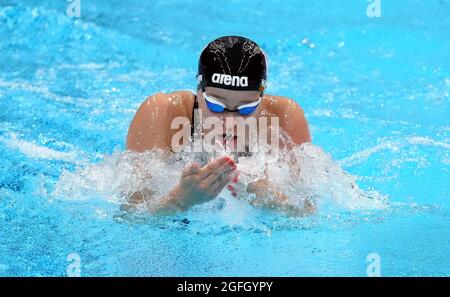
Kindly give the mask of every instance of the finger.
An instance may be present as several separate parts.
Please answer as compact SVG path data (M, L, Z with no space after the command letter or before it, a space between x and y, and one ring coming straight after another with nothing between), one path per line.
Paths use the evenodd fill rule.
M205 183L205 184L209 185L213 184L216 180L224 175L226 175L230 172L236 170L236 165L232 165L228 162L218 168L202 181L206 182Z
M231 182L233 176L233 172L232 171L229 171L225 172L211 183L210 185L209 183L209 187L211 190L211 192L216 192L216 191L220 192L227 184Z
M233 175L233 172L228 172L230 173L226 174L223 175L219 178L210 186L212 194L213 193L217 193L216 195L222 191L225 187L231 180Z
M235 188L233 186L229 185L228 184L226 188L230 191L230 192L233 197L237 197L237 193Z
M215 197L217 197L218 196L220 192L222 192L226 184L225 182L225 185L223 184L216 183L214 187L215 188L210 191L212 191L212 195ZM234 193L233 191L232 194Z
M206 178L211 174L224 165L226 165L230 166L235 165L234 161L231 157L227 156L223 156L212 161L202 169L202 173L201 178L204 179Z
M230 165L235 165L235 164L234 160L230 157L229 156L225 156L216 159L210 162L204 167L201 170L201 179L204 179L210 175L210 174L223 165L228 163Z
M232 180L233 183L238 183L239 179L239 172L237 171L236 170L235 175Z
M183 171L181 176L183 177L187 177L187 176L196 174L201 171L201 166L197 163L195 162L185 168Z

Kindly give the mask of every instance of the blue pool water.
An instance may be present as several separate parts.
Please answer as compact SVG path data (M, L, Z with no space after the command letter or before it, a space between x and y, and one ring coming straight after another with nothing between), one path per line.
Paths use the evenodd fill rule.
M81 1L81 19L66 16L67 1L0 0L0 276L66 275L73 263L72 253L79 255L81 276L136 275L185 276L366 276L372 253L379 256L382 276L450 276L450 0L381 0L383 14L379 19L366 16L366 0L284 1L163 1L111 0ZM313 143L324 150L318 156L334 158L325 166L339 166L354 178L361 189L384 199L384 207L352 207L350 202L360 198L342 183L342 172L325 176L313 168L310 183L316 185L315 191L331 189L326 199L344 202L306 218L294 218L259 212L246 205L222 196L219 205L206 206L176 217L160 218L145 216L133 217L122 211L114 190L126 170L117 167L117 160L123 152L126 132L136 109L147 96L155 92L194 88L197 58L204 45L216 37L229 34L244 35L258 42L269 56L269 93L292 97L304 108L311 127ZM176 176L177 168L166 168L169 177ZM323 161L313 158L312 166Z

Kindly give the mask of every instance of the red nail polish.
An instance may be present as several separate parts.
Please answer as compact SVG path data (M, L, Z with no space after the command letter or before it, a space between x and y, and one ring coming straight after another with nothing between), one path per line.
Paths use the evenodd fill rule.
M236 177L233 178L233 183L237 183L238 182L238 178Z

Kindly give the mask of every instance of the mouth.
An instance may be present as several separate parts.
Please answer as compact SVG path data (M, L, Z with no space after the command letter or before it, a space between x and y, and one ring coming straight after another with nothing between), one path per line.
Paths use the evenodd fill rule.
M223 142L224 146L226 144L233 144L233 145L237 143L237 137L236 135L232 135L226 134L225 133L221 136L223 137Z
M237 135L229 134L224 133L222 136L224 139L237 139Z

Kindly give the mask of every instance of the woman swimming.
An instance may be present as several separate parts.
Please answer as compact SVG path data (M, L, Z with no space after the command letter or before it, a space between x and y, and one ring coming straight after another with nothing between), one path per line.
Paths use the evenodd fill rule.
M302 109L294 100L284 97L264 94L267 76L267 62L265 54L256 43L246 38L237 36L227 36L216 39L207 45L200 56L197 76L198 84L196 95L189 91L179 91L168 94L159 93L149 97L139 108L131 123L127 138L127 149L138 152L155 149L161 149L171 152L179 152L186 145L185 141L180 144L178 136L186 134L186 129L177 129L179 121L189 123L189 136L200 135L200 138L213 137L212 143L218 142L241 153L247 153L253 138L267 139L269 132L276 125L290 140L290 144L275 142L287 151L293 146L312 141L308 125ZM179 184L163 197L157 207L152 207L149 211L159 214L170 214L180 211L185 211L196 205L215 199L223 189L227 188L233 196L237 196L239 178L235 159L231 154L212 160L204 166L195 162L186 167L181 174ZM314 211L313 204L306 204L304 208L300 209L287 203L288 197L273 185L267 177L251 182L244 190L255 195L252 204L259 207L287 210L292 214L305 214ZM135 203L143 203L151 199L152 194L147 188L132 194L130 199ZM253 121L258 129L252 129L250 124L250 133L242 134L238 124L242 123L247 124ZM202 131L207 133L196 134L195 114L200 114ZM263 119L267 119L268 129L259 129ZM269 146L274 145L275 141L268 141Z

